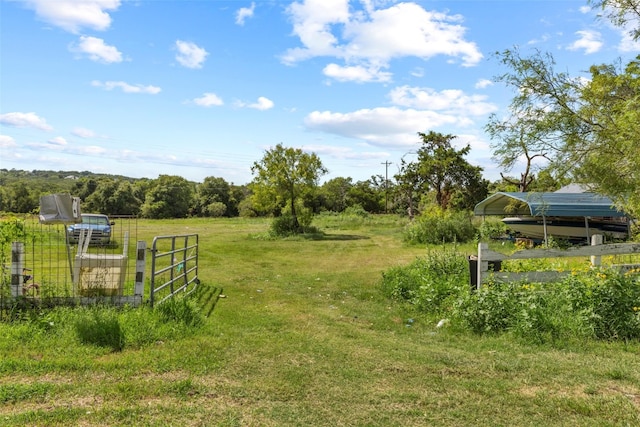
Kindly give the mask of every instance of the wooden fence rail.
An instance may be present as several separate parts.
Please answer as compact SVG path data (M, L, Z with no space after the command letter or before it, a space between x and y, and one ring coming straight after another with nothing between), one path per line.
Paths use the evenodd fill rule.
M640 254L640 243L628 243L602 244L603 240L602 235L592 235L591 246L576 247L565 250L555 248L539 249L529 249L518 251L510 255L506 255L489 249L487 243L480 242L478 246L477 265L476 287L480 290L482 284L490 275L495 279L503 281L526 281L538 283L557 281L570 274L570 271L542 271L517 273L513 272L503 272L498 268L491 272L489 266L498 266L505 260L539 259L548 258L579 257L591 257L591 266L597 266L601 265L601 255ZM629 269L638 267L635 263L618 267Z

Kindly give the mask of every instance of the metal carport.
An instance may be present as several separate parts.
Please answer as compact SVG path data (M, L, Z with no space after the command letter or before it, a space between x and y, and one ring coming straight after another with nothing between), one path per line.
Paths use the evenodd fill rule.
M546 217L584 217L588 234L588 217L627 217L625 213L615 208L611 199L594 193L584 192L578 193L556 192L497 192L476 205L473 213L478 216L493 215L506 215L519 216L523 215L543 218L545 241L547 240L547 232Z

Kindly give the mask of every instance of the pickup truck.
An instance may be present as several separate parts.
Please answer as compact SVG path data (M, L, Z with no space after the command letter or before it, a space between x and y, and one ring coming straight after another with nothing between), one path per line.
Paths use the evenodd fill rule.
M78 243L81 231L91 229L90 245L106 245L110 244L112 235L112 226L116 224L109 219L107 215L101 214L85 214L81 214L82 222L68 226L67 233L69 243Z

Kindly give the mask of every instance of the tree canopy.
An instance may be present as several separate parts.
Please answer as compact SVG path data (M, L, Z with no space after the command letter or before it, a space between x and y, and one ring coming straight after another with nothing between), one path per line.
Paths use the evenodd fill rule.
M266 151L262 159L254 163L251 169L255 177L252 182L253 196L256 205L262 206L275 212L281 210L287 202L289 205L295 231L301 231L296 210L296 200L305 193L316 188L320 177L328 172L317 155L313 153L306 153L299 149L285 147L280 143L273 148Z
M396 177L400 190L412 195L420 191L430 191L434 193L436 204L443 209L454 208L469 209L486 196L488 189L488 181L484 180L481 175L482 168L472 165L466 161L465 156L470 152L470 144L457 151L451 142L457 137L431 131L428 133L418 133L422 141L422 145L417 151L417 162L407 162L403 161L401 171ZM413 206L412 200L408 206Z

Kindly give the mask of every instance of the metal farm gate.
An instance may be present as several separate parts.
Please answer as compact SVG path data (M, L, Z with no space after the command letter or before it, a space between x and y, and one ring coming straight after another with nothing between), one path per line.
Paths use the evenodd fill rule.
M155 237L152 244L151 256L150 291L149 303L152 307L157 304L180 293L190 293L195 291L200 282L198 276L198 234L189 234L187 235L163 236Z

